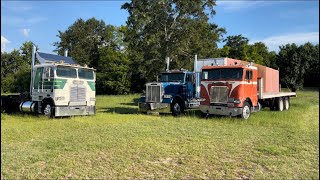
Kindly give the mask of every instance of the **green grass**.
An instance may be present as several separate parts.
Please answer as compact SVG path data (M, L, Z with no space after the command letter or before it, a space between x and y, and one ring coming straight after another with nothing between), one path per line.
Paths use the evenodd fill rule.
M298 92L298 98L291 98L291 110L283 112L273 112L265 109L252 115L246 122L238 118L214 117L207 119L200 118L197 112L191 111L184 116L175 118L170 115L153 116L137 113L137 102L139 95L115 96L97 96L97 115L88 117L78 117L51 119L41 116L22 114L1 114L1 179L11 179L24 178L33 179L38 178L42 179L55 178L63 179L70 178L93 178L116 179L133 178L226 179L319 179L319 90L308 90Z

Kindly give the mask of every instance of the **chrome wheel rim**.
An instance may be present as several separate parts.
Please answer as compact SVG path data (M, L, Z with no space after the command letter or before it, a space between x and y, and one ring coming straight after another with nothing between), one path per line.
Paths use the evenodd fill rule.
M243 117L244 119L248 119L250 115L250 108L248 106L244 106L243 109Z
M281 99L279 102L279 111L283 111L284 107L283 102Z
M290 109L289 108L289 101L287 99L285 102L286 106L286 110Z
M177 103L176 103L173 108L175 112L180 112L180 105Z
M51 115L51 106L48 104L47 104L44 110L44 114L47 115Z

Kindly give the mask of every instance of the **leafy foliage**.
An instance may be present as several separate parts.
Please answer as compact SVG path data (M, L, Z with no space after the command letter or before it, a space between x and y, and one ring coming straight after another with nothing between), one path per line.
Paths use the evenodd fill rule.
M114 49L104 47L104 48L99 49L100 59L100 64L97 70L97 81L96 83L98 88L97 91L98 94L122 94L127 93L129 92L128 85L129 87L128 74L129 68L128 64L129 62L127 56L123 53L112 50Z
M31 65L32 43L33 42L30 41L23 43L19 50L13 50L13 51L9 53L3 52L5 53L1 53L1 92L22 92L29 91L30 80L31 76L31 71L30 73Z
M220 57L228 57L247 61L252 60L256 63L280 70L280 81L294 91L304 86L319 86L319 45L309 43L299 46L292 44L281 46L279 53L272 51L270 52L265 44L261 42L249 43L249 39L241 35L229 36L224 39L225 45L219 49L216 43L221 41L226 30L209 21L209 17L215 16L215 0L209 0L188 1L168 0L153 1L149 0L133 0L122 5L122 9L128 10L129 15L126 26L117 27L107 24L102 20L98 20L93 17L87 20L78 19L64 31L58 31L59 41L54 43L58 54L63 55L65 49L69 49L69 55L81 65L86 64L96 69L97 74L96 89L98 94L122 94L130 92L141 92L146 82L154 81L161 71L165 70L166 65L165 60L167 56L171 59L170 69L181 68L192 70L193 66L194 55L197 54L199 58ZM1 92L20 92L29 90L31 55L33 43L29 41L22 44L19 50L15 50L9 53L1 53Z
M216 43L225 31L224 29L220 28L215 24L208 22L208 12L213 16L215 13L214 9L215 2L211 0L191 1L179 1L175 0L155 1L150 0L140 1L134 0L129 3L125 3L122 8L127 10L129 14L127 25L128 29L125 40L128 44L128 53L131 60L130 66L131 72L131 81L132 83L131 90L136 91L141 91L145 82L151 81L155 80L159 73L165 70L165 58L168 57L172 60L171 68L191 67L193 57L196 53L201 57L207 57L217 55L217 47Z
M277 58L277 63L280 68L280 72L281 82L285 84L289 88L293 91L303 88L302 87L307 74L309 79L312 74L316 80L319 78L319 65L317 65L319 61L318 59L319 51L319 45L314 46L310 43L307 43L298 47L294 42L293 44L287 44L283 46L280 46L280 51Z
M257 42L253 44L249 44L249 39L241 35L238 35L234 36L229 36L225 39L224 40L225 44L221 50L220 48L220 55L223 57L228 57L236 59L239 59L247 61L253 60L255 63L263 65L274 68L276 68L276 59L275 52L269 52L267 46L262 42Z
M64 50L68 49L69 56L73 57L78 63L82 65L86 64L97 69L97 84L96 86L98 94L122 94L129 91L128 88L129 85L127 77L128 71L128 59L125 52L125 43L123 42L124 34L126 31L126 27L122 26L118 28L111 25L106 25L103 20L98 21L94 17L87 20L79 19L74 23L64 32L59 31L60 42L56 42L55 45L57 47L56 51L60 54L63 54Z

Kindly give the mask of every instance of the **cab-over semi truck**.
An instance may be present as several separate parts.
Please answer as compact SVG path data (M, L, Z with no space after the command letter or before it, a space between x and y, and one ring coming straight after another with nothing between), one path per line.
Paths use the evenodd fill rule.
M67 51L65 51L65 56L54 55L40 52L37 52L33 46L32 55L30 93L27 98L21 98L21 95L16 96L12 95L7 97L3 96L1 98L1 109L16 108L18 102L20 111L24 112L44 114L49 117L84 115L94 115L96 111L95 102L96 102L95 95L95 70L86 66L81 66L75 63L71 57L67 57ZM40 64L35 65L35 58L37 58Z
M155 112L159 113L170 112L175 116L179 115L184 112L185 109L192 109L199 108L200 102L206 99L200 98L200 73L203 66L211 65L212 66L225 65L229 63L240 63L240 60L236 60L229 58L217 58L201 59L197 59L197 55L195 55L194 67L194 71L188 71L183 69L177 70L169 70L169 61L167 58L167 71L160 74L160 82L151 82L146 84L146 92L142 95L138 104L140 112Z
M282 111L285 110L289 110L290 104L290 97L296 97L296 92L280 92L279 83L279 71L268 67L239 60L232 63L228 63L224 65L220 66L211 65L203 66L202 70L201 89L201 96L206 101L202 101L199 107L200 110L206 118L209 114L217 115L236 116L240 116L244 119L248 119L252 112L258 111L263 107L268 107L272 110Z

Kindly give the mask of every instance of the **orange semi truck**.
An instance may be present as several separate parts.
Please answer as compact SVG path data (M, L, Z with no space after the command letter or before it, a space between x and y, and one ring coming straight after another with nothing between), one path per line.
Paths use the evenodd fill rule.
M244 119L248 119L252 112L257 112L263 107L269 107L272 111L276 110L277 111L289 110L290 104L290 97L296 97L296 93L292 92L280 92L279 83L279 71L268 67L239 60L227 58L218 58L214 59L208 59L206 64L202 61L205 65L201 70L202 75L200 89L200 98L206 99L200 103L199 108L203 116L207 117L212 114L215 115L238 116ZM216 62L220 59L220 64L215 64L210 62Z

